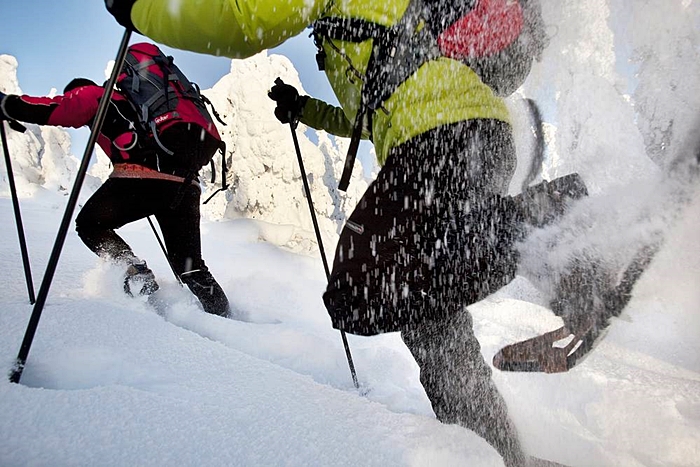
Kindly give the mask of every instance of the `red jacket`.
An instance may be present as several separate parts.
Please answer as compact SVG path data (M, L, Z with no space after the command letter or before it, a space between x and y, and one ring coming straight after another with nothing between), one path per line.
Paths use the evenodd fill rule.
M158 148L152 142L145 144L137 144L137 135L132 127L135 117L133 109L124 96L114 90L97 142L116 167L112 176L120 177L156 178L177 181L185 180L182 177L160 173ZM98 109L99 102L104 93L104 87L90 85L77 88L62 95L51 98L45 97L7 95L1 104L2 112L8 117L19 121L36 124L78 128L85 126L91 126Z

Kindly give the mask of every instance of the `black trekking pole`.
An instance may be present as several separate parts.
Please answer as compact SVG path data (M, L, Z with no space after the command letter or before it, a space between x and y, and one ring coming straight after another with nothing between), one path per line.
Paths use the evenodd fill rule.
M19 383L28 355L48 294L70 223L89 164L94 146L102 126L116 81L122 67L128 47L131 31L126 28L121 42L110 78L105 86L105 91L101 99L93 122L89 139L71 192L67 204L37 297L16 361L10 373L10 382Z
M182 281L176 271L168 255L167 250L150 217L151 216L147 216L147 219L158 242L161 249L164 254L167 261L180 286L184 286L183 285Z
M305 192L310 211L321 256L327 279L330 280L330 272L324 249L323 243L313 204L310 190L296 133L296 122L291 118L289 123L299 165ZM359 388L359 386L351 353L345 332L341 329L340 332L351 374L355 388ZM274 83L282 83L282 79L278 78Z
M27 246L21 216L19 202L15 184L4 124L0 123L0 135L2 142L9 183L20 247L30 304L35 304L35 297ZM23 132L27 129L15 121L11 121L10 126L17 131Z

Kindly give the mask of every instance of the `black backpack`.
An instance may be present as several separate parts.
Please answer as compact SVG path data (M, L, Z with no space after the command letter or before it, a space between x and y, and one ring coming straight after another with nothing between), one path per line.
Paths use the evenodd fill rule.
M201 168L208 164L212 166L212 184L215 180L216 174L212 159L218 150L222 155L222 187L220 191L227 188L226 180L225 145L220 136L206 105L210 106L215 117L221 124L225 125L216 112L209 100L201 94L197 85L189 81L182 72L173 62L173 58L165 55L156 45L148 43L139 43L129 46L123 67L116 83L117 88L133 106L136 116L135 129L141 141L155 143L168 158L167 166L181 168L187 175L187 183L194 179Z

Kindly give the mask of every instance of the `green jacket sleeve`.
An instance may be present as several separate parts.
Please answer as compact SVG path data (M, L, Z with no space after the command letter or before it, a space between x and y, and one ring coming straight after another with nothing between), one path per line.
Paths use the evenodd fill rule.
M346 116L342 108L333 106L317 99L309 98L303 108L300 118L300 122L308 126L318 130L322 130L333 135L343 137L351 137L353 130L353 123ZM369 139L370 134L365 125L362 136L363 139Z
M144 35L160 43L176 48L202 53L233 58L246 58L264 50L278 45L301 32L315 20L319 18L326 6L328 0L209 0L187 1L157 0L136 0L131 12L131 19L137 29Z

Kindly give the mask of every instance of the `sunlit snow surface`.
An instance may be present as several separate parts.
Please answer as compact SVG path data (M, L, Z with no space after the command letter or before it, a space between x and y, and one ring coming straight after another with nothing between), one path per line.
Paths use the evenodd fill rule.
M320 298L325 282L288 127L277 123L265 91L277 76L299 86L297 73L286 59L262 54L248 61L232 61L232 72L207 93L230 123L225 132L238 190L217 196L204 210L203 255L237 311L237 321L205 315L188 292L178 288L146 220L119 231L155 271L167 299L160 313L121 292L121 270L97 260L70 229L20 386L0 377L0 466L74 466L181 465L185 466L502 465L500 458L482 439L461 427L438 424L418 380L418 368L397 334L366 338L348 337L361 388L354 389L339 333L332 329ZM488 363L501 346L559 327L562 322L547 309L548 278L537 274L564 268L571 254L582 251L615 264L623 263L635 247L661 234L664 242L621 317L613 320L604 339L589 357L568 373L554 375L494 372L494 379L505 398L528 452L574 466L699 466L700 455L700 194L667 173L673 161L689 159L700 112L699 8L698 1L547 0L542 3L551 43L521 91L539 102L545 118L548 146L542 174L547 179L579 171L592 192L560 224L536 233L524 246L523 274L502 291L471 307L476 332ZM66 133L59 129L31 127L27 134L8 133L35 285L38 290L78 164ZM9 372L18 351L33 307L29 305L4 165L0 185L0 268L4 278L0 304L0 367ZM332 255L339 228L366 185L358 166L349 197L341 196L331 185L341 171L346 142L335 143L321 132L310 139L298 129L328 256ZM530 137L518 98L510 99L522 167L526 167ZM0 91L19 92L14 58L0 55ZM102 158L92 168L80 198L81 204L110 170Z

